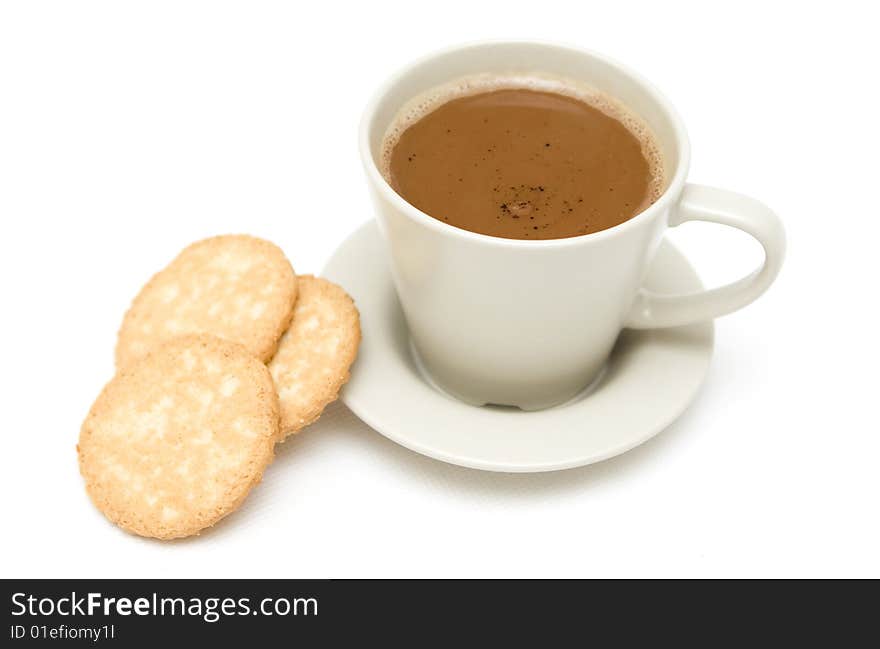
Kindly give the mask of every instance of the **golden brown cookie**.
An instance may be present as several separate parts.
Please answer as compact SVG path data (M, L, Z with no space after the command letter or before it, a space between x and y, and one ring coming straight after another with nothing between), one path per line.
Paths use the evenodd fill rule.
M300 275L298 297L291 326L282 338L277 351L268 365L280 396L282 437L295 432L316 420L326 406L337 398L339 391L349 378L349 369L355 359L361 336L358 312L352 300L342 288L324 279Z
M279 414L278 400L268 369L242 346L207 335L191 335L167 342L121 370L104 388L82 425L78 447L79 464L89 496L100 511L121 528L139 535L167 539L192 535L212 525L237 508L271 462L278 434Z
M211 334L243 345L263 362L271 358L283 333L289 325L297 293L297 282L293 269L281 250L271 242L245 235L225 235L202 240L187 247L165 268L154 276L142 289L126 314L119 332L116 350L116 362L118 369L142 356L157 344L178 336L196 333Z

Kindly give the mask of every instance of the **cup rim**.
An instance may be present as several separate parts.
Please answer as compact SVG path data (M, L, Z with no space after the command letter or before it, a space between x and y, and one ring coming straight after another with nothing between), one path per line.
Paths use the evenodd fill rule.
M621 234L655 217L670 206L683 189L690 162L690 143L682 119L670 101L650 82L640 74L612 58L586 48L544 40L497 40L489 39L462 43L437 50L422 56L399 69L387 79L373 95L363 111L359 127L359 150L367 175L386 199L413 220L442 234L459 237L478 243L515 248L533 249L574 246L598 241ZM392 188L378 168L372 154L369 134L371 122L379 104L390 90L413 69L433 59L458 51L493 45L539 46L560 50L597 59L636 82L666 113L673 128L679 151L674 173L660 197L649 207L622 223L596 232L565 238L535 240L504 238L463 229L430 216L409 203Z

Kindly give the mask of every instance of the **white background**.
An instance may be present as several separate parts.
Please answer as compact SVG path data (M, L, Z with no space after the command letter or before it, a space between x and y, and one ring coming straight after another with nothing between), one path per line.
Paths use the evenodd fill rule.
M877 280L880 225L876 18L867 14L868 3L802 3L552 2L182 2L6 2L0 5L0 234L2 413L2 576L288 576L880 576ZM775 286L757 303L717 322L715 356L705 387L689 411L659 437L624 456L587 468L542 475L496 475L445 465L400 448L357 421L342 405L334 405L319 423L279 449L278 458L241 510L201 537L169 544L120 533L90 505L78 474L75 447L81 420L113 370L112 353L121 316L142 283L190 241L216 233L249 232L279 242L300 272L318 272L337 244L372 214L355 147L358 116L369 96L392 71L432 49L479 38L537 38L567 42L601 51L639 70L661 88L684 115L693 143L692 180L752 194L781 213L789 233L789 257ZM746 236L711 225L686 225L671 234L710 285L733 279L760 261L759 249Z

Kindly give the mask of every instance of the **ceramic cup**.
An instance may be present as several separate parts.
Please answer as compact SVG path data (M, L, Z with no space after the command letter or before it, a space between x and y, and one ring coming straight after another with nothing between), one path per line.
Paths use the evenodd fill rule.
M531 42L488 42L452 48L419 60L391 78L367 107L360 128L360 149L381 230L388 249L391 271L415 352L434 383L453 396L474 405L503 404L533 411L568 401L598 376L622 328L674 327L714 318L744 307L764 292L776 277L784 257L785 239L782 223L772 211L756 200L729 191L685 183L689 164L689 141L681 119L665 97L637 74L597 53L550 44ZM622 224L593 234L553 240L513 240L470 232L434 219L406 202L384 179L380 170L381 145L387 129L404 105L434 88L467 76L483 74L552 76L588 85L619 100L651 127L664 157L668 187L651 207ZM654 294L641 286L666 229L694 219L737 227L760 241L766 255L762 266L741 280L716 289L681 295Z

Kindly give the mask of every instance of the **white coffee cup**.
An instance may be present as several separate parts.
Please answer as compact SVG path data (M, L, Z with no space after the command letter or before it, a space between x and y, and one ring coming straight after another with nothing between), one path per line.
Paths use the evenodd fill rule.
M718 189L686 183L690 145L681 119L663 95L635 73L597 53L551 44L532 42L488 42L451 48L415 62L390 80L367 107L360 128L360 149L382 233L388 245L392 275L420 363L439 387L467 403L513 405L529 411L568 401L598 376L622 328L672 327L714 318L746 306L764 292L776 277L784 258L785 236L781 222L770 209L749 197ZM654 204L628 221L596 233L554 240L517 240L487 236L451 226L416 209L395 192L380 172L382 142L389 126L406 103L432 89L465 77L482 74L551 76L586 84L619 100L649 125L663 154L668 188ZM648 268L667 228L695 219L737 227L755 237L766 251L763 265L745 278L721 288L684 295L659 295L641 288Z

